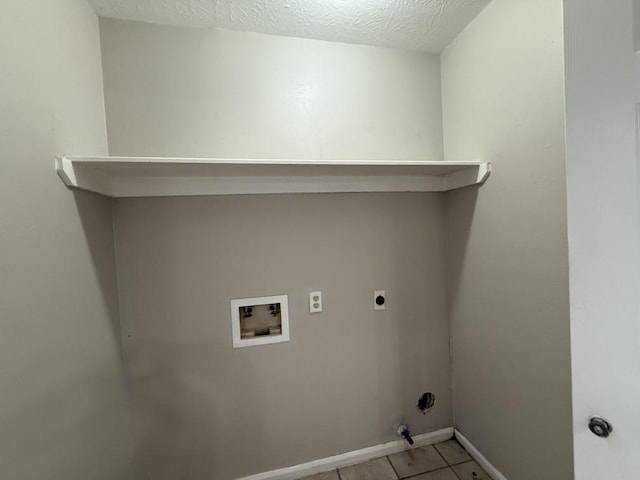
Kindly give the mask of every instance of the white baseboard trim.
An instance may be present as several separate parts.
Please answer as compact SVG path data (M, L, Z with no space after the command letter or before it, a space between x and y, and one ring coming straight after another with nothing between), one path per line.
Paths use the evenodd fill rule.
M507 480L505 476L492 465L471 443L461 432L455 429L455 437L459 442L482 469L494 480Z
M367 461L376 458L404 451L409 447L405 441L400 439L386 443L317 460L302 464L240 478L236 480L291 480L348 466ZM451 427L432 432L413 436L414 443L413 448L445 441L453 437L455 430Z

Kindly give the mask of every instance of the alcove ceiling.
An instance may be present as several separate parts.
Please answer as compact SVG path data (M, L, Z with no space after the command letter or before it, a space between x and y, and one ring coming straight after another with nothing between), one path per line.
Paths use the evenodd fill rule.
M488 0L220 0L89 0L100 17L104 17L171 25L216 28L289 36L438 53L442 51L487 4Z

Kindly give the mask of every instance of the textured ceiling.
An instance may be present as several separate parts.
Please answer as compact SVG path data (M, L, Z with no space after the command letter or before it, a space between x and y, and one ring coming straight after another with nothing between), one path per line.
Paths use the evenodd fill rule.
M148 0L89 0L100 16L165 24L200 27L216 27L228 29L342 42L434 52L441 52L490 0Z

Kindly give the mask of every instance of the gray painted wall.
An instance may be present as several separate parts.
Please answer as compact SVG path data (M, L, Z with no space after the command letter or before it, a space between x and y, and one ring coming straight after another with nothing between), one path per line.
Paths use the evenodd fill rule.
M451 412L442 194L323 195L131 199L117 200L115 209L122 318L134 406L141 419L142 445L139 458L151 479L230 479L395 440L394 426L405 419L417 434L450 426ZM102 21L101 25L107 118L111 154L331 158L442 158L440 76L437 56L290 38ZM229 299L283 293L290 295L291 343L232 350ZM436 410L424 417L414 409L419 394L429 389L439 397ZM308 315L308 291L324 291L324 314ZM388 310L373 313L373 289L387 290Z
M151 479L229 479L322 458L396 439L394 426L405 420L417 434L447 427L452 423L446 305L442 195L436 194L337 194L325 195L118 199L116 207L117 242L122 314L134 406L142 424L141 463ZM289 299L291 342L232 350L229 299L288 293ZM419 395L425 391L434 391L439 403L433 412L425 417L414 408ZM324 313L308 314L308 291L320 289L324 294ZM389 300L386 311L373 312L373 290L385 289Z
M472 188L446 194L446 207L450 321L453 340L453 391L455 424L486 457L510 480L572 479L572 445L567 238L564 148L562 2L558 0L525 1L493 0L442 55L445 156L450 160L474 157L494 162L494 173L479 195Z
M64 153L107 153L97 17L83 0L35 1L3 2L0 23L0 150L2 165L0 196L0 381L0 478L11 480L72 479L112 480L132 478L130 420L121 358L110 200L92 195L67 191L54 173L53 155Z

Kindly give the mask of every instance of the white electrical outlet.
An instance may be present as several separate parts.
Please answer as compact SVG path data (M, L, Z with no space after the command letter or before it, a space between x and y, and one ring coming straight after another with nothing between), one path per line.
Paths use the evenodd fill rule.
M380 290L378 291L374 291L373 300L373 304L374 310L385 310L386 308L386 295L384 290Z
M309 313L319 313L323 311L322 300L322 292L320 291L309 292Z

